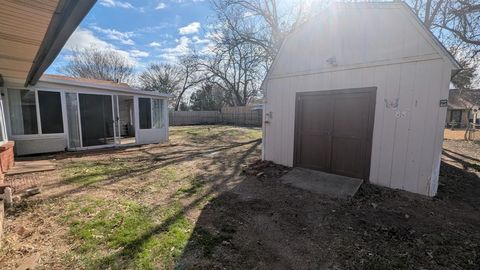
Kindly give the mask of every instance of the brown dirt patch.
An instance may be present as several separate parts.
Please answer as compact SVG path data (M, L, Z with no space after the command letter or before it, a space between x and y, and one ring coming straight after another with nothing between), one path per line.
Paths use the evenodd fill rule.
M446 141L445 146L446 151L459 151L454 160L446 156L442 164L440 189L437 197L429 198L404 192L364 184L354 198L349 200L336 200L282 185L277 177L250 176L230 191L222 194L205 207L179 265L187 269L232 269L275 269L480 269L480 183L478 165L479 145L471 143ZM456 166L456 162L468 167Z
M444 139L449 140L465 140L465 130L461 129L457 129L453 130L446 128L444 131ZM472 135L471 140L479 141L480 139L480 131L477 131Z

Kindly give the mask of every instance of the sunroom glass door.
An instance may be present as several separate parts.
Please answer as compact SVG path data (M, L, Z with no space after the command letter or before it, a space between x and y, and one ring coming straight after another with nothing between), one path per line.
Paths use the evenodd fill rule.
M112 96L108 95L84 94L79 94L82 141L83 147L88 147L115 144L115 139L114 124L112 102Z

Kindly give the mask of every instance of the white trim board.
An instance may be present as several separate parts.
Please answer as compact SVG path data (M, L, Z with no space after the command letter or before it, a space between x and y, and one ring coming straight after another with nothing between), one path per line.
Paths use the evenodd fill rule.
M74 86L104 90L108 90L122 93L126 93L130 94L139 95L151 96L163 98L169 98L173 97L173 95L156 92L137 89L129 87L122 87L118 86L118 87L110 85L104 85L92 83L80 82L74 81L70 81L46 77L41 79L40 79L39 83L48 83L64 85L69 86Z

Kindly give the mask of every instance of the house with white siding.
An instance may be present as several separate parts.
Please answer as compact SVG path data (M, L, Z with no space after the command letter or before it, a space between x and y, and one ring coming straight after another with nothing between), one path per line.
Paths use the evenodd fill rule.
M168 140L168 118L166 100L168 95L136 89L124 84L105 81L74 78L55 75L42 75L54 60L70 36L96 2L95 0L74 1L58 0L40 1L1 1L0 15L0 158L10 160L0 164L11 164L1 168L2 173L13 164L13 151L17 155L25 155L69 150L73 151L122 145L133 145L162 142Z
M418 18L407 5L401 2L371 3L337 3L304 24L287 36L262 85L265 92L263 158L283 165L303 167L363 179L374 184L430 196L434 196L437 190L450 79L460 68L457 62Z
M67 150L73 151L125 145L134 145L164 142L168 140L168 121L167 100L170 95L149 91L144 91L133 88L126 84L99 80L66 77L58 75L43 75L35 86L26 87L13 83L6 83L1 91L4 101L4 106L6 122L6 129L9 139L16 141L15 154L22 155L55 152Z

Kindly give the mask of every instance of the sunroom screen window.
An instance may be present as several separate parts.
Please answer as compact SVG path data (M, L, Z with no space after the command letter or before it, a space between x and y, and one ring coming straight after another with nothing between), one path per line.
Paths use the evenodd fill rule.
M33 91L22 89L23 90L11 89L8 90L9 104L9 110L11 122L12 135L38 134L37 118L36 109L35 92Z
M79 126L80 126L79 121L79 117L78 113L79 107L78 102L77 93L66 93L66 107L68 124L67 124L69 140L69 146L72 150L81 147L80 131Z
M38 91L38 97L40 114L42 133L45 134L63 133L63 123L60 92Z
M151 103L150 98L139 98L139 115L140 129L151 129L152 125L151 120L152 120L151 113Z
M159 128L163 128L164 124L163 123L163 101L159 99L152 99L152 103L153 109L152 107L153 119L153 127L159 129Z

